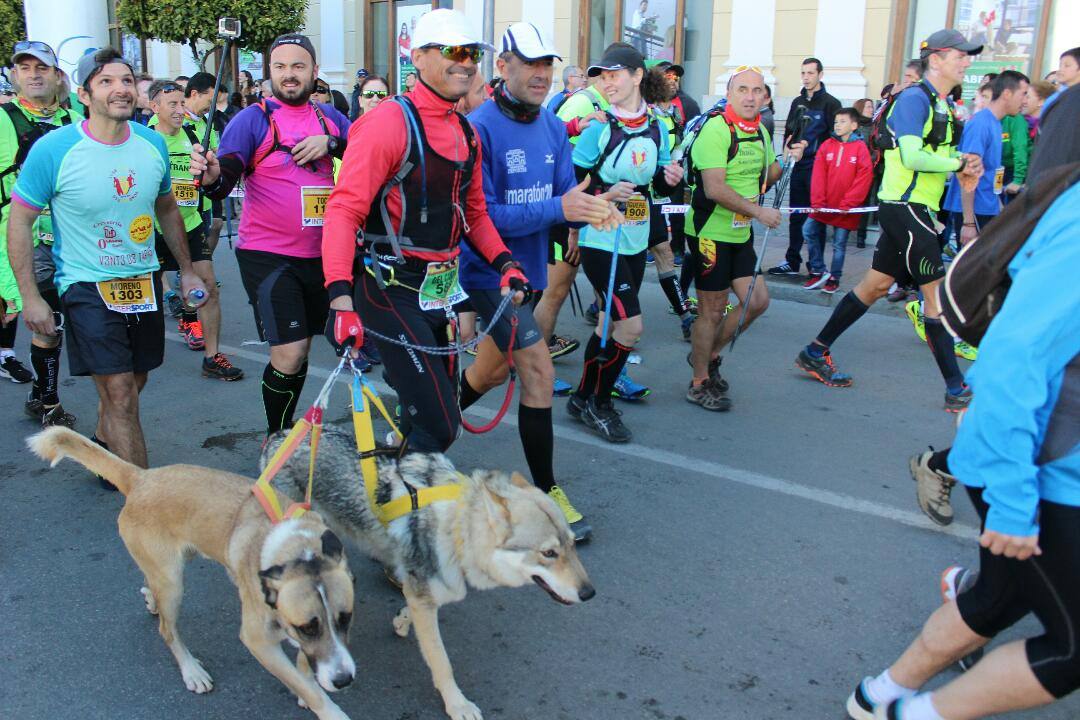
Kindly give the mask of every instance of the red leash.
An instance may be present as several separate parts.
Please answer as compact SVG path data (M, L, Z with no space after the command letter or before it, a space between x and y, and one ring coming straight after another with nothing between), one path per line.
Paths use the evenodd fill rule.
M514 393L516 382L516 368L513 356L513 351L518 325L518 319L515 312L510 318L511 330L507 352L506 354L509 371L509 381L502 405L492 420L483 426L477 427L470 424L461 412L461 424L469 432L475 434L483 434L491 431L501 422L508 410ZM457 329L455 320L453 324L453 329L456 338ZM451 364L456 360L451 356Z

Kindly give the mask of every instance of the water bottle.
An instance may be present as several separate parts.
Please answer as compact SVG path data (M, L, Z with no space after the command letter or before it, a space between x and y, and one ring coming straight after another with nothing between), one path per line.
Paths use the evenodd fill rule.
M189 308L195 308L201 305L205 300L207 296L206 292L199 288L194 288L187 293L186 298L186 303Z

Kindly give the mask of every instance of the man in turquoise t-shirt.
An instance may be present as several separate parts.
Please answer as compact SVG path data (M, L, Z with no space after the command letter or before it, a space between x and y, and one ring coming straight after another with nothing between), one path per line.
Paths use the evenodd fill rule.
M210 292L206 302L196 311L185 304L179 322L179 330L192 350L203 350L202 373L204 377L229 381L240 380L244 375L219 350L221 315L219 296L212 264L212 252L207 231L207 215L210 211L211 202L199 193L190 170L191 153L194 145L202 144L195 125L185 122L184 91L175 81L156 81L148 90L151 107L156 113L150 122L165 140L170 163L172 192L183 219L193 268ZM161 233L155 233L157 255L165 271L178 270L177 262L166 246ZM210 148L217 148L217 137L211 133Z
M759 196L780 177L782 171L773 151L771 138L760 122L760 109L766 99L763 74L756 68L744 68L729 79L725 111L707 119L690 146L690 181L693 185L691 207L687 215L685 232L698 295L698 316L691 333L693 374L686 400L712 411L729 411L728 383L720 377L721 350L735 332L740 312L725 314L729 293L733 291L743 305L749 304L745 319L747 326L767 309L769 298L765 282L756 283L752 299L748 295L756 263L751 223L755 219L770 228L778 227L782 218L777 210L760 206ZM799 161L807 142L801 141L789 147L790 162Z
M72 375L93 375L101 403L96 438L119 456L141 467L147 467L146 447L139 421L138 396L149 371L163 362L164 329L160 298L160 272L152 241L155 215L182 271L184 297L206 296L206 288L193 271L184 238L183 221L173 198L167 148L160 134L130 121L135 99L135 76L128 62L113 48L104 48L79 60L80 100L90 108L90 119L52 132L33 146L14 188L9 227L9 254L23 300L23 318L34 332L49 336L57 334L52 311L38 292L32 266L32 227L46 206L53 216L55 280L66 322L69 361Z

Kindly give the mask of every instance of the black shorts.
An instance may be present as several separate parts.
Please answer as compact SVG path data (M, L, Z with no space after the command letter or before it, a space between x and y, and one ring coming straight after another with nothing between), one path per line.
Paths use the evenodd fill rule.
M490 335L500 350L505 353L509 346L511 330L511 318L516 315L518 323L514 346L515 350L528 347L542 340L543 336L533 316L533 302L528 302L516 308L511 304L503 313L495 325L489 328ZM472 307L487 326L487 318L493 317L503 299L499 290L469 290L469 297Z
M217 219L224 219L225 216L224 211L224 201L220 200L211 200L211 217Z
M164 357L164 319L162 309L161 272L155 272L152 279L158 308L153 311L127 314L110 310L99 293L96 282L80 282L70 285L61 297L61 307L64 315L70 373L75 376L107 375L131 372L145 373L161 365Z
M186 233L189 253L192 262L205 261L212 261L212 251L207 242L204 223L200 225ZM160 232L155 232L155 248L162 270L169 271L179 270L178 264L168 247L163 236Z
M734 243L708 240L687 235L686 242L694 274L695 285L699 291L718 292L729 290L734 279L752 276L756 265L757 256L754 247L753 230L746 242Z
M1080 507L1068 506L1042 500L1039 506L1039 545L1043 554L1023 561L992 554L986 547L979 550L980 565L978 578L972 587L958 596L957 607L962 618L972 631L984 637L992 638L1030 613L1034 614L1044 627L1044 635L1026 640L1026 654L1035 676L1047 691L1060 699L1080 686L1080 582ZM966 487L967 492L984 525L988 507L981 488Z
M661 244L670 240L668 223L666 220L669 216L663 215L662 210L665 204L659 204L650 201L650 230L647 247L651 249L657 245Z
M612 320L623 320L642 315L638 295L645 269L645 251L632 255L619 254L616 266L613 305L614 309ZM580 247L581 263L587 278L600 298L602 310L607 308L607 292L612 260L612 252L586 247Z
M304 340L323 332L328 314L329 302L325 287L321 258L301 258L260 251L237 249L236 255L243 284L253 309L260 338L273 346Z
M879 201L879 221L882 231L873 256L871 267L901 283L912 280L918 287L945 277L945 269L941 256L941 248L933 217L927 206L918 204Z
M554 265L558 262L564 261L569 247L569 235L570 229L568 225L553 225L549 231L549 254L548 265Z

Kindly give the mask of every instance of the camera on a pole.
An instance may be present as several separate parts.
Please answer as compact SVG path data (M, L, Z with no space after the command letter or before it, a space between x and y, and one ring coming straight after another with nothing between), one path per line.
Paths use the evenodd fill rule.
M241 35L241 21L236 18L226 18L219 18L218 25L218 36L224 39L228 39L233 40L238 39Z

